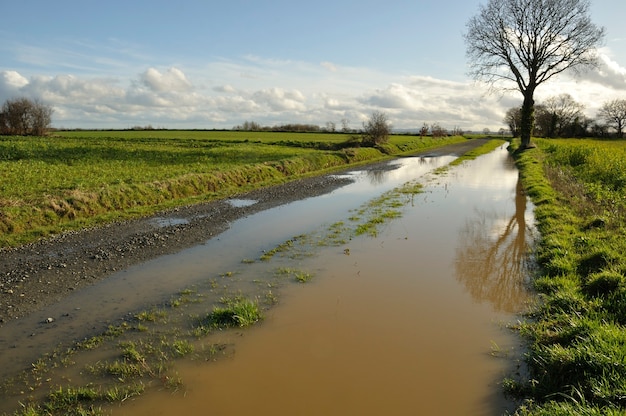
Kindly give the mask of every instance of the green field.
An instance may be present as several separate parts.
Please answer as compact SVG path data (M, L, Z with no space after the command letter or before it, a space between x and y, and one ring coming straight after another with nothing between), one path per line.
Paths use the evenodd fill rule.
M231 196L251 189L279 183L307 175L323 173L351 165L385 158L393 154L417 151L465 140L462 136L436 139L404 135L392 136L383 149L349 147L343 144L352 137L346 134L207 131L146 130L142 131L82 131L58 132L48 137L0 136L0 247L17 246L52 234L120 219L139 216L186 204Z
M223 130L77 130L53 133L53 136L69 138L106 138L139 140L148 139L174 139L208 141L229 141L236 142L247 141L260 143L295 142L323 142L338 143L346 140L351 135L338 133L315 133L293 132L247 131Z
M539 298L527 322L519 326L528 341L527 363L531 373L519 380L509 380L504 384L510 392L526 399L518 415L622 415L626 413L626 153L626 141L580 140L536 140L538 147L516 155L525 189L536 205L535 214L541 236L536 253L539 268L533 282Z

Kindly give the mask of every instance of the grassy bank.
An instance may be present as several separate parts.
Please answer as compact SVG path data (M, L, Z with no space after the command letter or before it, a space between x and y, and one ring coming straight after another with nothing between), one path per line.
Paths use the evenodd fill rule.
M506 384L509 391L527 399L517 412L521 415L622 415L626 412L626 241L626 142L589 140L536 140L537 148L515 153L525 190L536 205L535 215L541 236L536 253L539 266L534 285L539 295L539 301L528 321L519 328L528 341L527 361L530 372L526 380L509 380Z
M0 137L0 247L18 246L55 233L97 225L105 222L151 214L161 210L196 202L227 197L253 189L283 182L307 175L336 170L350 165L383 159L393 155L424 150L465 140L462 136L437 139L404 135L392 136L389 143L380 149L347 147L340 145L351 137L343 134L299 133L190 131L74 131L47 137Z

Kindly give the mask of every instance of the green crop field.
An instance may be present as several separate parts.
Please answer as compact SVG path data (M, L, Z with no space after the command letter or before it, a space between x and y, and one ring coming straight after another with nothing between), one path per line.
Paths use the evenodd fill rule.
M195 202L225 197L256 188L291 180L306 175L323 173L349 165L388 157L392 154L422 150L467 139L460 137L436 139L401 135L392 137L384 149L338 146L352 137L344 134L211 131L180 131L147 130L143 131L83 131L59 132L47 137L0 136L0 247L15 246L52 234L114 220L150 214L160 210Z
M77 130L75 131L65 131L56 133L54 136L70 138L106 138L139 140L148 139L174 139L208 141L234 141L238 142L245 141L260 143L293 142L323 142L338 143L346 140L351 135L336 133L323 133L252 131L218 130Z

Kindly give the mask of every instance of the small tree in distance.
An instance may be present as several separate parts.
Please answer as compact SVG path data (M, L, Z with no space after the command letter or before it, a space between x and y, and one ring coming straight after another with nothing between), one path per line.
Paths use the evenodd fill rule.
M33 100L26 98L16 98L5 101L0 110L0 134L7 135L26 135L41 136L45 134L50 127L53 110L49 105L46 105L37 100Z
M433 123L431 126L431 131L432 137L437 138L439 138L447 136L448 134L447 130L438 123Z
M598 113L598 116L604 120L609 126L615 128L618 138L623 138L623 130L626 125L626 100L616 99L603 104Z
M363 127L362 144L366 146L375 146L385 144L388 140L391 133L391 126L385 113L378 111L374 111L371 115L367 122L363 122Z
M348 133L350 131L349 124L349 120L345 118L344 117L341 121L342 127L341 131L344 133Z

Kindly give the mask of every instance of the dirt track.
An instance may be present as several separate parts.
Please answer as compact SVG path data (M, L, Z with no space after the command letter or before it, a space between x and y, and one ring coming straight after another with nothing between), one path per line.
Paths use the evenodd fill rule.
M228 228L230 222L263 210L301 199L326 193L344 184L346 180L333 175L324 175L290 182L282 185L265 188L237 196L237 198L256 200L256 204L245 207L236 207L226 201L216 201L183 207L151 217L111 224L103 227L64 234L16 249L0 249L0 326L6 322L24 317L48 305L61 300L70 293L105 278L114 272L162 255L174 253L212 238ZM456 154L460 155L485 143L485 140L469 140L464 142L425 152L430 155ZM374 168L376 164L357 168L361 170Z

